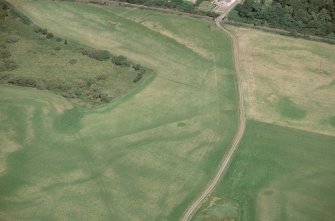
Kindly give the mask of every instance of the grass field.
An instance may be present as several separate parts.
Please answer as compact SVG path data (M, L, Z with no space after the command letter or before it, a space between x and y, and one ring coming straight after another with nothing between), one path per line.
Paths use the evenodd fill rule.
M203 207L194 220L233 220L248 221L255 220L262 221L319 220L330 221L334 220L335 214L334 188L335 178L334 168L335 146L335 137L327 136L255 121L248 121L246 132L231 166L226 175L214 194Z
M335 92L335 46L328 44L282 36L278 35L250 29L231 27L232 31L234 31L239 40L239 47L243 78L243 85L246 101L248 117L256 120L320 133L335 136L335 128L331 120L335 115L335 99L333 99Z
M151 82L141 84L137 90L115 102L100 109L90 110L72 106L68 101L52 94L31 89L0 86L1 120L1 133L0 137L7 148L1 155L2 175L0 179L0 211L1 219L16 220L178 220L191 201L200 193L214 173L222 156L233 137L237 123L237 110L234 71L230 40L222 33L212 28L211 23L207 21L135 9L112 7L102 7L66 2L30 1L10 1L41 27L46 27L57 36L96 48L107 49L112 53L126 56L135 62L150 68L156 73L156 78Z

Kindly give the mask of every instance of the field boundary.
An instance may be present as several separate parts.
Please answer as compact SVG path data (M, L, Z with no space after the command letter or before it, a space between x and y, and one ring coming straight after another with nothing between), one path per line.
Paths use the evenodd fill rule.
M185 12L164 8L149 6L144 5L134 4L126 2L109 0L75 0L75 2L83 3L94 4L105 6L111 5L115 6L119 6L131 8L137 8L139 9L150 10L165 13L181 16L191 17L196 18L208 20L214 20L214 17ZM57 0L60 1L62 0Z
M316 36L310 35L306 35L299 33L293 33L283 29L269 28L271 27L261 26L256 26L251 24L233 21L231 20L227 20L223 22L225 23L234 26L239 27L252 29L281 35L295 38L299 38L307 40L315 41L320 42L331 44L335 44L335 40L327 38L324 38Z

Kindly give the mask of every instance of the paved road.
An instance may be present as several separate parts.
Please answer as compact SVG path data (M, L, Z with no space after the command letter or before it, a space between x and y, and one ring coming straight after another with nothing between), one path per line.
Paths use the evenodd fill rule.
M181 220L184 221L188 221L190 220L206 197L210 195L210 194L219 182L229 165L241 139L244 133L246 121L243 100L243 91L242 91L240 67L238 49L238 42L235 36L228 30L221 26L220 21L224 19L229 12L238 2L237 0L225 12L215 19L215 23L218 28L223 31L231 38L233 45L233 49L234 63L236 71L236 76L238 93L239 105L239 122L237 131L228 151L224 156L219 168L215 176L209 183L205 190L201 194L192 204L186 211L183 216Z

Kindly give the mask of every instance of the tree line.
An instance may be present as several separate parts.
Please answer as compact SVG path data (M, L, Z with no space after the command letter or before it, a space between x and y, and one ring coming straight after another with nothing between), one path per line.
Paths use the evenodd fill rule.
M235 11L229 18L236 21L265 26L273 28L278 28L287 30L293 33L301 33L307 35L313 35L335 39L335 0L274 0L269 4L264 0L257 1L253 0L246 0L241 4L236 6Z

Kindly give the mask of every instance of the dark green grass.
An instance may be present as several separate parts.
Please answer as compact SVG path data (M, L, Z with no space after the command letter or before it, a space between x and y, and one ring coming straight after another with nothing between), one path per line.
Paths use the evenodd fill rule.
M335 208L334 196L335 192L334 184L335 180L334 168L335 146L335 137L326 136L254 121L248 121L246 131L237 153L231 165L210 201L213 201L215 196L220 198L214 205L222 207L231 200L235 206L227 212L214 213L216 206L208 206L209 200L197 215L197 220L220 220L228 217L243 221L260 220L333 220ZM238 209L240 214L232 216L228 213Z
M281 98L280 98L277 105L278 105L278 109L280 113L283 117L285 117L293 119L298 119L296 120L303 119L306 115L306 111L302 109L297 105L293 102L291 100L289 97L283 97Z
M335 116L332 116L329 121L332 126L335 127Z

